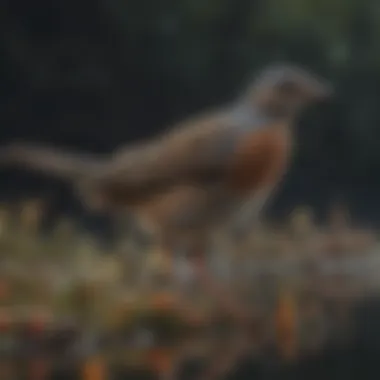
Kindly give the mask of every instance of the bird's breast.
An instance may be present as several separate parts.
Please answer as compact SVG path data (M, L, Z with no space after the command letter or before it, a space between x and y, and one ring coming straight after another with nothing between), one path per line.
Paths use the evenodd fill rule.
M233 193L243 196L247 194L251 194L264 188L272 187L281 179L287 168L289 161L291 147L289 135L285 130L277 129L268 129L261 131L255 131L238 140L227 172L227 185Z

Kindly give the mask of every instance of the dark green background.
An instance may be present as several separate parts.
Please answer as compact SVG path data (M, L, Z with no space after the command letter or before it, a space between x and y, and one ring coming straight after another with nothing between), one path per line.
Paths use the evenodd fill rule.
M98 152L106 152L123 143L153 135L167 125L203 108L231 100L258 69L272 62L287 61L303 64L330 79L337 89L337 97L331 104L310 110L302 117L298 130L298 145L292 170L273 208L277 215L285 215L297 203L309 203L322 213L335 198L344 198L351 205L358 218L374 221L378 219L380 175L380 3L374 0L142 0L2 0L0 16L0 98L1 116L0 141L4 142L16 138L48 142ZM0 177L3 196L7 198L28 195L48 195L58 207L69 211L76 209L61 185L35 176L11 172Z

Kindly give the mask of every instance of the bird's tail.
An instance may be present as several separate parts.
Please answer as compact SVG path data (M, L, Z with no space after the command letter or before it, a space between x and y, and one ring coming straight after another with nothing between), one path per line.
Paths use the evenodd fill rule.
M103 166L105 160L93 155L80 154L57 149L52 147L20 143L13 143L0 149L0 168L9 167L15 167L29 170L33 170L53 177L71 182L77 182L89 176L98 170Z

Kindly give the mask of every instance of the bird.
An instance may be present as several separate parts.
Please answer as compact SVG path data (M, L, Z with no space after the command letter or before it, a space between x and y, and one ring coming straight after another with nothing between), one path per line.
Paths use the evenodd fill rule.
M330 98L333 93L333 87L329 82L304 68L288 62L265 66L234 100L213 110L206 110L175 124L153 138L137 143L124 145L107 155L101 156L68 151L46 146L17 142L0 148L0 166L15 166L38 171L70 182L78 197L89 207L112 211L116 214L131 213L141 220L151 225L165 250L171 255L177 245L186 242L189 247L189 260L195 266L204 263L205 252L211 232L229 220L251 222L259 217L264 206L281 182L290 165L294 144L294 127L301 112L309 105Z

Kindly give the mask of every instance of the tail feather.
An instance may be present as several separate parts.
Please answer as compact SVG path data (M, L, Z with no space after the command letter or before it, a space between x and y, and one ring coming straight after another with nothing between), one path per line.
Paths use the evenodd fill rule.
M52 147L27 144L23 144L15 143L0 149L0 167L16 167L36 171L64 180L75 182L87 177L94 173L103 167L105 160L95 155L75 153L57 149Z

